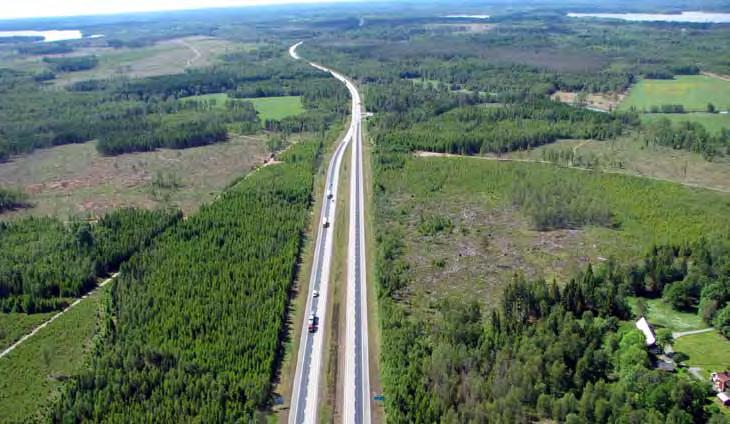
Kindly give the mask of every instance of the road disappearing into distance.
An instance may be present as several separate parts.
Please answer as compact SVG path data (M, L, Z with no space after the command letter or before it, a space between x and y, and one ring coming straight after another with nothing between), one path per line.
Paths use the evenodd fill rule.
M328 283L332 259L336 209L336 201L341 163L348 146L352 145L352 152L348 254L346 326L346 346L343 403L343 422L348 423L370 423L370 398L368 352L367 301L364 221L364 201L361 124L362 115L360 94L354 84L344 76L319 64L308 62L311 66L328 73L345 84L350 92L352 100L351 123L330 161L326 176L325 189L307 298L305 316L312 314L318 317L318 326L325 329L328 293ZM322 363L324 332L319 329L309 333L307 320L303 320L296 370L289 413L289 423L317 423L319 381L322 374ZM295 60L301 59L295 50L303 43L299 42L290 47L289 54ZM319 298L313 296L315 290L320 294Z

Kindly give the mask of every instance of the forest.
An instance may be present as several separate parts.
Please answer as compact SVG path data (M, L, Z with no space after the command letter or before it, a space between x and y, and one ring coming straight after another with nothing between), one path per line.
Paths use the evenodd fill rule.
M117 210L106 215L93 225L82 221L76 221L66 224L55 218L28 218L11 222L0 222L0 250L4 253L0 258L0 311L5 312L23 312L27 313L44 312L61 309L69 304L69 298L77 298L96 286L96 280L114 271L135 252L145 247L159 234L182 217L178 211L148 211L130 208Z
M140 252L122 266L121 275L114 283L107 304L109 315L101 325L104 336L96 346L90 368L74 378L52 415L57 422L110 420L129 422L154 421L251 422L258 409L268 405L274 370L279 360L281 337L291 288L300 254L303 230L308 223L314 172L319 160L322 142L311 140L299 143L281 156L282 164L263 168L241 180L216 201L204 207L200 212L166 231L151 248Z
M493 107L469 106L448 111L424 123L414 125L404 130L389 131L376 141L389 146L401 145L410 150L420 150L471 155L481 153L504 153L516 150L523 150L554 142L559 139L593 139L602 140L616 137L630 125L636 125L636 117L630 114L607 114L574 108L570 106L545 100Z
M94 80L77 82L65 89L47 90L42 83L54 75L28 74L14 71L0 72L0 126L0 161L6 160L12 155L30 152L34 149L72 143L80 143L98 138L97 149L104 155L114 155L137 151L147 151L162 147L184 148L225 141L229 130L248 133L260 130L264 125L249 101L227 102L223 110L207 103L190 101L184 97L202 94L226 92L233 98L242 93L265 94L269 87L284 82L287 92L301 94L307 112L298 116L264 123L267 129L285 132L323 132L330 123L346 112L346 90L322 73L288 61L282 48L277 57L244 64L233 59L216 67L189 71L183 74L137 79Z
M402 235L386 225L378 225L377 277L383 337L381 363L386 402L386 414L389 422L532 422L544 419L575 423L644 422L723 423L724 418L708 405L709 386L679 375L653 369L653 360L645 348L643 335L631 327L621 325L621 321L632 318L625 297L633 293L637 285L651 284L656 268L609 263L594 270L590 266L563 285L544 281L527 281L520 277L506 284L498 306L492 310L483 310L477 302L442 300L435 307L435 318L427 322L416 320L400 300L408 283L408 264L403 257ZM698 263L691 268L703 269L701 258L705 251L700 244L691 255ZM728 273L725 267L724 289L714 286L709 292L727 295ZM726 320L728 306L725 306L715 320ZM649 264L653 258L650 253L644 262Z
M410 259L414 247L403 229L411 206L391 200L408 193L395 190L386 178L403 179L411 167L398 165L395 158L404 154L386 150L376 152L375 173L377 258L376 277L382 338L381 366L385 400L385 413L389 422L533 422L545 419L561 422L609 423L614 422L724 422L708 399L709 387L683 373L668 373L654 369L655 358L645 350L644 337L634 329L627 297L662 298L699 315L726 335L730 279L730 245L721 238L653 247L638 260L606 261L601 266L588 266L567 280L526 280L520 273L502 280L498 295L484 303L475 299L439 293L423 304L414 294L413 286L422 285ZM558 227L567 216L569 228L576 228L592 206L599 209L598 218L610 214L609 225L621 224L610 211L617 207L609 197L586 196L587 184L579 178L559 181L541 175L516 172L514 186L506 188L509 196L528 203L517 205L528 217L535 212L561 219L548 221L547 231ZM419 234L430 236L438 232L462 232L464 224L428 217L416 221ZM435 169L423 179L415 197L445 190L453 184ZM421 242L444 246L444 239L427 239ZM601 221L586 225L605 225Z
M381 367L386 419L394 423L529 422L609 423L613 422L672 423L726 422L716 406L709 403L709 386L682 373L668 373L654 369L655 358L645 348L643 335L633 328L629 297L662 298L675 309L696 313L727 337L730 284L728 244L720 239L703 240L681 245L658 244L637 260L608 260L599 266L588 266L564 280L528 280L518 271L513 280L504 279L491 309L473 299L447 297L423 282L426 301L414 297L414 275L422 276L424 263L412 264L407 258L414 246L405 244L404 221L417 233L419 242L440 244L438 235L468 231L446 217L421 213L414 223L407 220L418 197L442 191L451 183L435 170L424 176L416 200L389 208L390 197L405 193L390 190L390 178L410 171L410 155L416 150L469 155L525 150L562 139L607 139L636 134L638 143L655 144L699 153L708 159L725 154L728 142L725 134L712 135L700 125L642 124L634 111L603 113L549 101L549 95L559 90L589 93L621 93L641 78L669 78L705 70L726 71L726 64L715 56L726 29L690 25L683 40L674 25L607 24L600 22L567 22L561 17L549 12L537 19L530 15L499 17L497 28L471 33L430 30L422 20L379 20L317 45L303 45L304 54L354 75L364 85L366 108L376 114L368 123L374 146L373 159L377 250L376 277L381 335ZM544 178L549 175L515 172L513 185L507 189L510 204L529 220L532 230L547 231L599 226L620 232L626 212L608 198L586 194L585 180ZM429 265L449 269L449 258ZM469 194L457 190L453 202ZM694 66L695 58L701 58L703 69Z
M644 143L647 145L658 145L672 148L685 150L701 154L704 158L711 160L717 156L725 156L730 155L730 130L724 128L716 135L710 133L705 127L698 123L688 121L672 124L666 117L655 122L646 124L646 129L643 134Z

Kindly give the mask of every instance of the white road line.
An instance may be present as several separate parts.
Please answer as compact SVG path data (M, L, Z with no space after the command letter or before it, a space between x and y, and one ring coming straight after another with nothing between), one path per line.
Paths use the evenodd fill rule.
M104 286L117 277L120 273L115 273L109 278L100 283L98 287L76 300L63 310L59 312L37 327L30 333L25 335L12 345L0 353L0 358L4 357L7 355L20 345L36 334L42 329L44 328L77 305L100 288Z

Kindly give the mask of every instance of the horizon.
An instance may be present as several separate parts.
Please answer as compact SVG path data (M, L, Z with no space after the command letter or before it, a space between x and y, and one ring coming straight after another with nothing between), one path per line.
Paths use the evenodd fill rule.
M270 6L309 5L353 2L358 0L212 0L208 1L204 0L113 0L102 2L91 0L72 0L61 3L54 0L32 0L21 4L12 4L0 5L0 21L4 21L51 18L67 18L93 16L108 16L125 14L188 11L212 9L240 8ZM37 12L41 9L45 12Z

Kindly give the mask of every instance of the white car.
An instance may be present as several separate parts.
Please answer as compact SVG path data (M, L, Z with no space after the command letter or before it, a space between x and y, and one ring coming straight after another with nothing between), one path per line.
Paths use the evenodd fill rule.
M315 298L319 297L319 291L317 290L313 290L313 297Z

